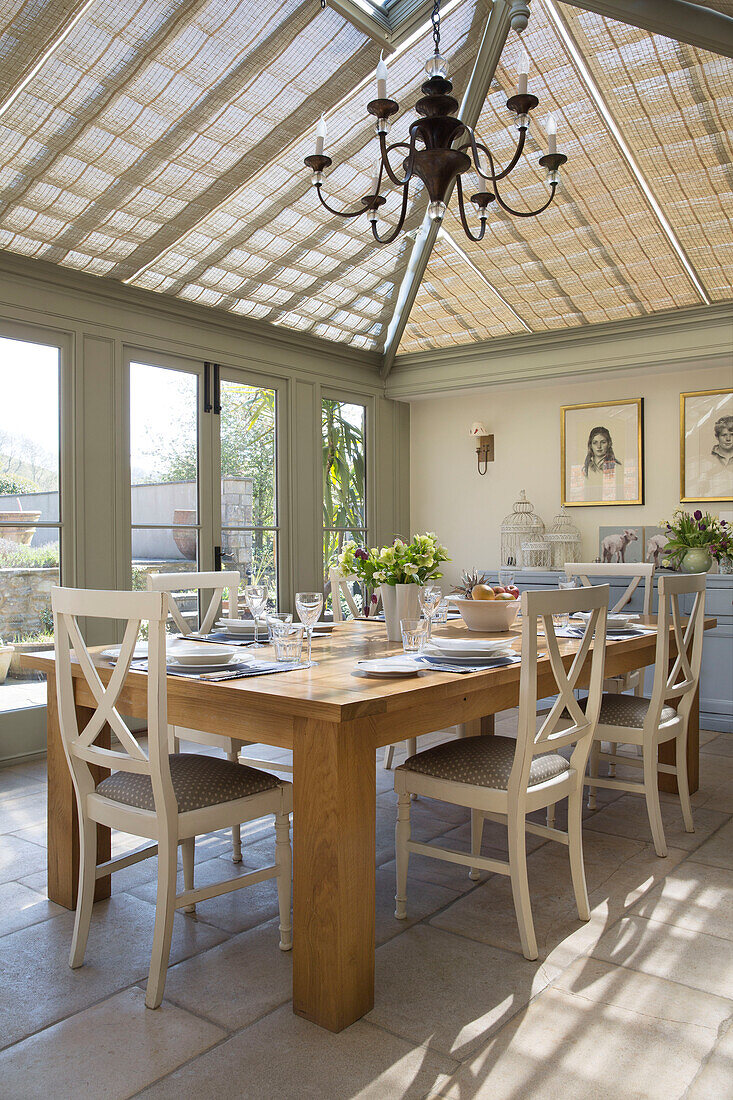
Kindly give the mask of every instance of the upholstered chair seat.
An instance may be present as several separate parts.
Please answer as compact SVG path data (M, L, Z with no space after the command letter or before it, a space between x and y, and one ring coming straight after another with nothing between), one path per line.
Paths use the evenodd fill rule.
M184 813L246 797L275 788L279 782L277 777L268 773L219 758L215 758L196 753L184 754L169 754L171 777L179 814ZM152 812L155 808L151 781L149 775L118 771L103 780L95 789L98 794L123 804Z
M501 790L507 790L515 755L516 739L498 736L477 736L451 741L421 752L408 758L397 770L403 769L449 781ZM545 782L569 771L568 761L556 753L547 753L533 757L529 773L529 787Z

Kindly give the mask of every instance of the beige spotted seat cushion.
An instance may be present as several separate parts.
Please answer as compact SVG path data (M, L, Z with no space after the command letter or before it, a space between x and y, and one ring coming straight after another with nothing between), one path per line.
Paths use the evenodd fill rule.
M477 736L447 742L411 756L396 770L406 770L449 781L501 790L506 790L514 760L516 740L502 736ZM547 781L569 771L568 762L560 755L549 753L535 757L530 767L529 787Z
M271 774L233 762L196 753L183 754L171 754L169 758L172 782L179 812L183 813L247 797L278 786L281 780ZM118 771L113 773L96 787L97 793L115 801L144 810L155 811L151 779L146 775Z
M643 727L650 704L648 699L631 695L608 693L603 692L599 720L599 724L604 725L639 729ZM664 723L676 717L677 713L676 708L665 704L661 711L660 722Z

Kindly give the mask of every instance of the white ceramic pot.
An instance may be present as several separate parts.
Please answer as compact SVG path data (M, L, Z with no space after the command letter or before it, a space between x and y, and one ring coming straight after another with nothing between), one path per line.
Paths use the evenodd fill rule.
M0 684L2 684L5 680L10 667L11 660L14 650L14 645L0 645Z
M420 617L419 592L420 585L416 584L399 584L395 585L381 585L382 604L384 611L388 640L394 642L401 642L402 637L400 624L402 619L416 619Z

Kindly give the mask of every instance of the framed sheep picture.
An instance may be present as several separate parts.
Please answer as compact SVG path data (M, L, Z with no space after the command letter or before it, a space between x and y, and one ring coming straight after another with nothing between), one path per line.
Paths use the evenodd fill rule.
M599 527L599 560L603 563L610 564L639 563L644 560L644 530L641 526L627 525L612 527Z
M561 482L562 504L568 506L643 504L643 398L638 398L561 407Z

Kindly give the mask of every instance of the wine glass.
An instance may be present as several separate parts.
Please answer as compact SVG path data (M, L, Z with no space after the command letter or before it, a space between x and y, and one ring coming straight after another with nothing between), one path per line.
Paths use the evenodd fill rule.
M499 584L503 587L506 588L514 584L516 573L515 569L510 567L511 568L503 568L499 570L498 575Z
M309 667L311 663L311 650L313 627L319 618L323 607L323 594L319 592L302 592L296 594L295 605L298 616L305 627L308 641L308 650L307 657Z
M258 623L257 618L265 608L268 600L268 589L263 585L247 585L244 589L245 600L254 620L254 626L255 638L251 648L262 648L258 638Z
M433 617L442 599L442 591L438 586L432 585L421 586L419 593L419 601L421 609L427 621L427 638L430 639L432 635L432 625Z

